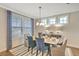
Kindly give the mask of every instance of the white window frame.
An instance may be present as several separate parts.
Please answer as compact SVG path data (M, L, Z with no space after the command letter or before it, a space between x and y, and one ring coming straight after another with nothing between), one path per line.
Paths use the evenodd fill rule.
M55 24L56 24L56 18L49 18L48 20L50 25Z
M68 15L64 16L60 16L59 19L59 23L62 24L67 24L68 22Z

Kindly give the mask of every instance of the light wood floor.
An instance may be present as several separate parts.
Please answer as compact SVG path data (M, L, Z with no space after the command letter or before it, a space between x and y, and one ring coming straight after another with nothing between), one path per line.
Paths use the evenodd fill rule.
M79 56L79 48L70 47L72 52L73 56Z
M27 51L28 48L23 45L22 45L20 46L19 46L8 51L1 52L0 55L1 56L36 56L36 48L34 48L32 55L31 53L31 49L28 53L28 49ZM72 54L75 56L79 56L79 49L70 47L67 47L66 50L66 52L70 51L71 50ZM39 50L38 56L42 56L42 54ZM48 55L47 54L47 50L44 54L44 56L50 56ZM67 52L66 57L67 56L69 56ZM68 49L68 50L67 51L67 49ZM70 50L69 50L69 49L70 49Z

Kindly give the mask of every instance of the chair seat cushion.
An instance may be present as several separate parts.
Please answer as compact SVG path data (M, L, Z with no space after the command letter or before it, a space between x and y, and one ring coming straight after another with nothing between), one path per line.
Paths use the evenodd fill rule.
M48 46L46 46L45 45L44 50L48 50Z

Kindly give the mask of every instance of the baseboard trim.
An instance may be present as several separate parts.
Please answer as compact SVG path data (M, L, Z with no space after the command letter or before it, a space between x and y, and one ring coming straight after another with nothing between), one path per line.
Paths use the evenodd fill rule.
M23 45L25 44L21 44L12 48L11 49L17 48L18 47Z
M79 49L79 47L71 45L67 45L67 47Z
M0 49L0 52L6 51L10 51L6 49L2 49L1 51ZM15 47L11 48L12 49L16 48L25 44L20 44L22 45L19 45Z
M7 51L7 49L2 49L4 50L0 50L0 52Z

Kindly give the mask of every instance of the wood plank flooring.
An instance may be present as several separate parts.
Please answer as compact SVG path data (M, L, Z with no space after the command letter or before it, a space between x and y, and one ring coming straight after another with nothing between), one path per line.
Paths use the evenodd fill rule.
M77 48L71 47L71 50L74 56L79 56L79 48Z

